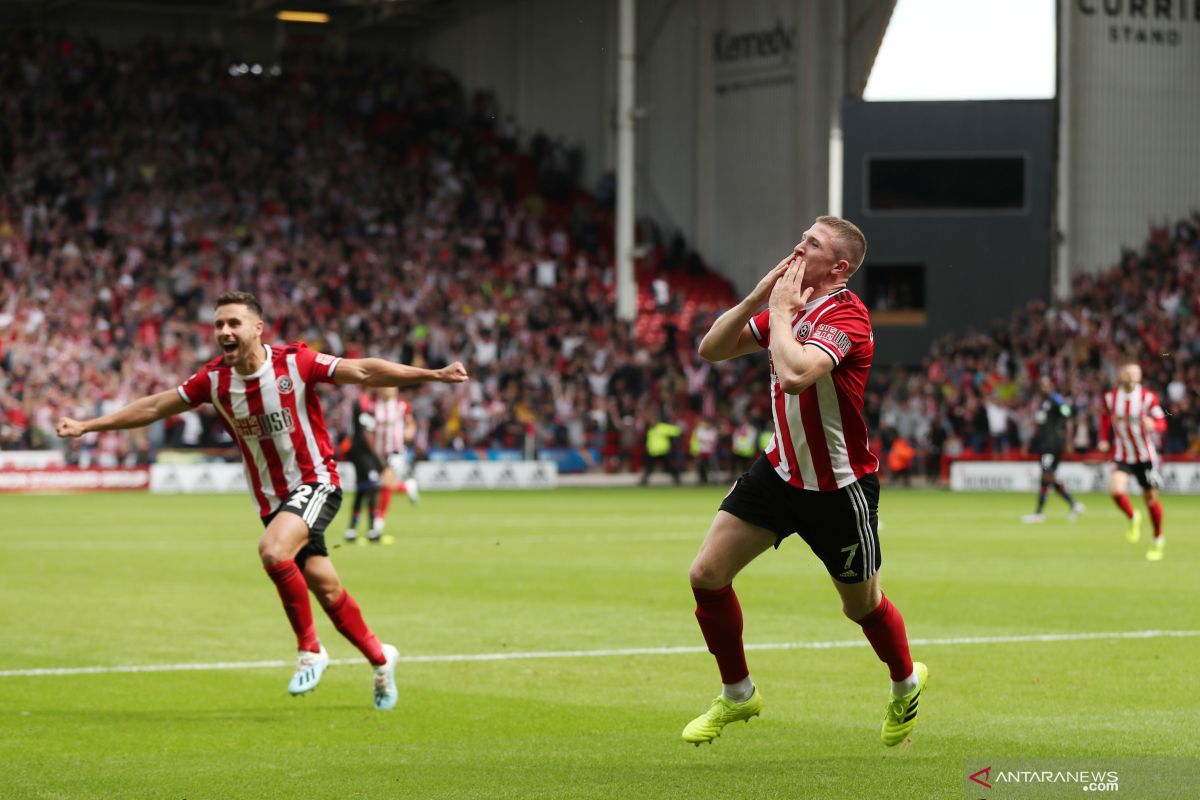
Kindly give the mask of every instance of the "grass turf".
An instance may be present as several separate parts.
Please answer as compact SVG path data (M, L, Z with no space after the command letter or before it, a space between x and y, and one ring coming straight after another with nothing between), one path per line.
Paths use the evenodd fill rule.
M1084 497L1091 509L1074 525L1054 497L1043 525L1021 525L1032 497L885 490L881 515L885 589L906 617L915 656L929 664L932 676L913 740L891 750L877 742L888 677L854 625L843 618L822 567L795 536L754 563L738 580L748 643L852 642L850 647L750 651L748 660L767 702L763 716L698 749L681 743L678 731L719 689L712 657L696 652L402 664L400 704L390 715L373 711L366 664L334 665L313 695L293 700L284 691L291 667L0 677L0 798L263 798L309 796L348 798L962 797L964 765L995 758L1194 758L1197 708L1192 671L1200 655L1200 637L973 643L939 641L1065 633L1198 629L1200 498L1167 496L1168 557L1153 565L1124 540L1122 519L1104 496ZM388 529L399 538L393 547L339 547L333 559L374 629L408 656L702 646L685 573L721 497L719 489L666 488L426 495L420 507L395 506ZM254 551L259 528L246 497L117 495L13 496L4 498L1 672L59 667L235 663L291 659L295 641ZM334 659L357 656L316 608L319 630ZM345 509L330 529L330 544L341 538Z

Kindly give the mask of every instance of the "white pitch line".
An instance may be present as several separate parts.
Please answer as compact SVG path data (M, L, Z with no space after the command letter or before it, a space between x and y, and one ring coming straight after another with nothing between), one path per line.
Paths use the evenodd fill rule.
M707 652L707 648L698 646L660 647L580 650L401 656L398 663L444 663L655 655L697 654ZM910 638L910 645L927 646L941 646L1055 642L1200 637L1200 630L1143 630L1119 632L1098 632L971 637L927 638ZM280 660L267 661L85 667L0 670L0 678L125 673L140 673L275 668L290 666L295 662ZM787 650L811 650L866 647L869 643L864 639L837 641L745 644L747 651ZM330 663L335 665L362 664L362 659L332 659Z

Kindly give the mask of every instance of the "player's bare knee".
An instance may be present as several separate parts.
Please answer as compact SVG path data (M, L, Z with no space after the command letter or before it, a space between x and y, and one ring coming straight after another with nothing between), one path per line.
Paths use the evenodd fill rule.
M289 560L289 556L286 551L278 541L264 539L259 542L259 552L260 558L264 566L270 567L283 562Z
M733 576L728 576L726 571L718 568L709 562L697 558L692 564L689 570L689 579L691 587L705 589L719 589L729 584Z

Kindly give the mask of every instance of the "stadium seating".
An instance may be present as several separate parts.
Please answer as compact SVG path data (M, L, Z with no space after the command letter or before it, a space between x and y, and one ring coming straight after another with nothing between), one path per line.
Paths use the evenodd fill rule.
M763 361L751 358L709 368L694 347L714 316L735 300L730 283L707 270L679 237L665 244L647 221L639 235L649 254L638 263L638 321L630 330L613 311L611 180L589 193L580 186L582 152L544 135L523 136L486 94L467 95L451 75L436 69L368 59L350 63L314 53L287 58L286 69L244 75L218 49L145 44L126 50L42 34L6 37L0 67L0 285L0 448L57 447L52 428L58 415L90 416L175 384L214 354L208 318L213 299L224 289L253 290L265 303L271 340L304 340L315 348L351 356L373 354L422 365L466 361L476 380L462 387L431 386L414 393L419 447L524 447L596 447L610 467L629 467L641 441L640 426L665 402L683 417L768 418ZM1136 355L1172 415L1165 446L1170 453L1200 449L1197 229L1196 215L1152 232L1142 251L1125 253L1111 273L1077 279L1072 298L1052 306L1034 302L988 331L938 343L920 371L876 369L865 411L884 453L898 436L915 447L918 471L935 475L943 453L1016 449L1030 431L1029 390L1035 376L1047 371L1080 410L1083 449L1094 445L1098 398L1124 354ZM101 463L145 461L163 446L224 448L226 441L213 415L205 410L141 432L86 437L69 452L72 459ZM327 392L333 424L344 426L353 390ZM988 430L988 406L1002 427Z

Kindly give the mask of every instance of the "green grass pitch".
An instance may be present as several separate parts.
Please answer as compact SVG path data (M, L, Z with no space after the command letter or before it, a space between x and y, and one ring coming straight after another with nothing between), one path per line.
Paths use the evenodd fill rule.
M1065 505L1051 497L1046 524L1022 525L1033 496L884 490L881 513L884 588L906 617L914 655L932 670L919 724L909 743L887 750L877 741L888 677L854 624L843 618L825 572L797 537L759 559L738 580L749 644L853 643L843 647L751 650L748 661L767 703L760 719L730 727L712 746L685 746L678 734L720 689L715 666L707 652L610 653L615 650L703 647L685 574L723 492L717 488L427 494L418 508L397 499L388 528L399 537L394 547L338 547L333 559L373 628L411 659L398 669L402 701L394 713L374 712L366 663L333 665L314 694L293 700L286 693L295 640L255 553L260 527L246 496L7 496L0 531L0 798L684 798L962 798L964 760L998 758L1196 758L1198 635L1029 641L1034 635L1200 630L1200 497L1165 497L1167 560L1150 564L1124 537L1122 519L1106 496L1083 497L1090 508L1078 523L1067 523ZM196 664L194 670L28 675L28 669ZM318 628L334 659L357 656L317 607ZM531 653L540 657L445 661L455 655ZM346 508L330 528L330 543L341 540Z

